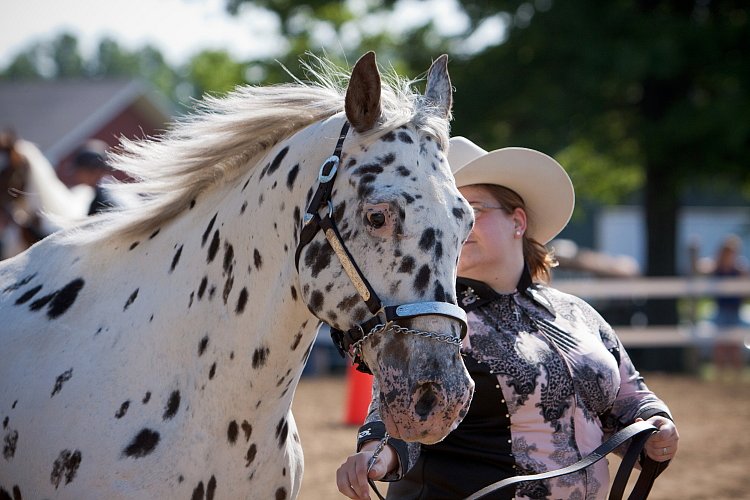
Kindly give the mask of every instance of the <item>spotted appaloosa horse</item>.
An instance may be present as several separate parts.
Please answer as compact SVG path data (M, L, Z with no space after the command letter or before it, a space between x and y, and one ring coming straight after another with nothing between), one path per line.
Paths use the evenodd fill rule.
M0 135L0 238L4 244L0 252L0 259L10 257L19 253L56 230L73 225L86 217L89 205L94 197L94 189L85 185L80 185L69 188L59 179L53 167L38 148L32 143L19 138L13 132L3 131Z
M223 99L208 100L203 112L177 126L161 141L129 143L116 165L141 182L121 186L145 194L142 207L95 218L79 230L56 233L0 266L0 419L1 423L0 498L294 498L299 494L303 465L302 451L291 408L295 388L313 343L318 318L344 331L370 315L321 230L302 250L297 271L294 252L301 234L301 219L319 182L318 170L335 149L345 120L353 127L344 137L338 176L331 193L331 213L354 260L385 305L417 300L455 302L454 280L459 249L473 222L470 208L455 187L442 150L447 146L451 91L444 55L432 65L423 97L396 77L382 81L371 52L355 64L345 95L333 72L317 71L320 83L244 88ZM474 388L454 344L389 331L361 346L383 390L381 398L392 418L388 431L405 439L433 442L445 436L462 418ZM406 322L412 328L456 336L460 325L453 319L431 314Z

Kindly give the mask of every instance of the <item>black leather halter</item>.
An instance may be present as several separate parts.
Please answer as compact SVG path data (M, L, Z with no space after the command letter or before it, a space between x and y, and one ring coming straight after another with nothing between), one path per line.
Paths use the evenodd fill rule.
M304 247L311 242L318 232L322 229L328 242L337 256L344 270L373 317L344 332L331 327L331 335L336 346L342 355L349 353L360 371L371 373L361 355L361 344L371 334L380 328L384 330L390 327L396 320L426 315L437 315L450 318L459 322L461 330L459 338L397 327L398 331L415 334L458 345L467 333L466 313L459 306L446 302L425 302L411 303L393 306L384 306L378 296L360 270L347 248L332 217L333 205L331 198L332 190L340 162L343 145L350 126L346 120L340 133L334 152L323 164L320 169L317 188L303 216L299 242L295 254L295 263L298 270L301 253ZM322 218L319 212L325 208Z

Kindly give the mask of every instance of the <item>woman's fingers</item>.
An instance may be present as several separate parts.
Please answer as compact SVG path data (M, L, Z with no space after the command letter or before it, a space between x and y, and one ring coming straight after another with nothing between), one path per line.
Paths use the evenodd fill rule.
M653 460L658 462L662 462L673 459L676 454L679 440L679 434L676 427L672 421L664 417L658 416L654 416L647 420L659 430L651 436L644 447L647 455Z
M369 500L369 485L367 481L367 461L373 452L360 452L349 457L338 469L336 475L337 486L340 492L349 498L357 500Z

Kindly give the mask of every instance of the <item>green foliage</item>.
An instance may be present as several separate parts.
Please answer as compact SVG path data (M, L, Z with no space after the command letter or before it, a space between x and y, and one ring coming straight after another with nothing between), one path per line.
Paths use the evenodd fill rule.
M227 52L222 50L206 50L193 57L187 65L187 76L196 88L198 94L208 93L215 94L221 94L229 92L238 85L246 83L245 76L246 65L233 60Z

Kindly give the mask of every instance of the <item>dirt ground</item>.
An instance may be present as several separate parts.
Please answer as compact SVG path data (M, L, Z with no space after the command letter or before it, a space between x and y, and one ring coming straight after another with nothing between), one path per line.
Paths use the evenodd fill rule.
M696 377L645 373L648 386L668 403L676 419L681 436L678 456L657 481L649 500L697 500L750 499L750 433L747 426L750 421L750 381L737 382L713 381ZM304 377L298 386L293 407L305 455L305 472L300 496L302 500L345 499L335 488L335 471L353 449L355 440L355 427L343 425L345 412L346 380L344 376Z

